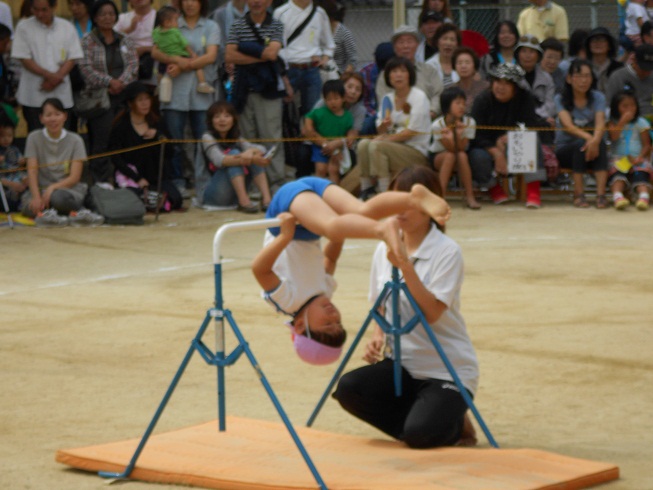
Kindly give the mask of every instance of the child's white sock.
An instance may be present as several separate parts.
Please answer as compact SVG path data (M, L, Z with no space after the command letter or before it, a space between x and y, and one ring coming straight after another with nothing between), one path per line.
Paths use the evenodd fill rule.
M614 192L613 195L613 201L615 201L615 202L619 199L623 198L624 197L622 192Z
M379 178L378 179L378 188L379 192L384 192L388 190L390 183L390 178L388 177L381 177Z
M643 199L648 200L650 199L650 197L649 193L645 191L646 192L640 192L639 195L639 199Z
M360 182L361 190L365 190L370 188L374 186L373 185L370 177L360 177Z

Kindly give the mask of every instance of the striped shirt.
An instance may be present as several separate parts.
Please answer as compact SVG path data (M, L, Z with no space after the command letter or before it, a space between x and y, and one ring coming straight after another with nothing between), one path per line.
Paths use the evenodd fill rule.
M358 56L357 49L354 37L350 30L341 23L339 23L333 35L335 46L334 55L333 57L340 73L344 73L347 67L351 65L355 70L358 60Z
M227 44L237 44L243 42L258 42L258 38L255 34L253 30L248 24L245 18L234 20L228 35ZM279 20L272 18L269 14L263 23L255 26L261 37L265 40L271 42L275 41L283 44L283 25Z

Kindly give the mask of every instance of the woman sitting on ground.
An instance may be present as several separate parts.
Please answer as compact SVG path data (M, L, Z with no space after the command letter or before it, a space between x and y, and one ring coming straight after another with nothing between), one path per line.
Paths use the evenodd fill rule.
M384 72L385 81L393 90L384 96L380 103L377 115L377 131L379 135L373 139L364 139L359 142L357 154L361 177L361 196L365 201L378 191L382 192L387 190L392 176L405 167L415 165L428 166L428 146L430 138L430 105L426 94L415 86L416 72L413 64L409 59L396 57L387 62Z
M146 206L152 211L158 207L167 211L181 209L183 202L182 196L172 180L170 159L174 150L171 144L165 145L165 149L159 195L159 173L162 145L143 146L169 136L164 125L152 107L152 98L147 87L142 82L136 81L128 85L124 92L127 103L127 109L118 115L111 130L109 151L116 151L135 148L131 151L114 154L111 158L116 170L115 180L118 186L128 188L144 199Z
M50 98L45 100L41 106L39 118L44 127L30 132L26 140L25 157L27 161L28 189L21 197L21 209L23 214L29 217L36 217L36 225L47 227L62 227L70 223L78 225L95 225L104 223L103 217L82 208L87 190L87 184L80 182L83 169L83 163L87 156L83 140L78 134L63 129L68 115L60 99Z

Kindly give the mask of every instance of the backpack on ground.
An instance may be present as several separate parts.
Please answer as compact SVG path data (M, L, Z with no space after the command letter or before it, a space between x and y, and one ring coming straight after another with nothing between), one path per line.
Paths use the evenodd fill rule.
M89 191L89 200L88 207L92 210L104 216L105 220L105 224L122 225L143 225L146 210L144 202L133 192L126 188L109 190L94 184Z

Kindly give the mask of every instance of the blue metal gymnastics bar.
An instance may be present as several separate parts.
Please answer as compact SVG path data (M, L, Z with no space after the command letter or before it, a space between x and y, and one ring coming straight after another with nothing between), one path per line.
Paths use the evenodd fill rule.
M267 379L243 335L236 323L230 310L224 308L221 255L222 241L227 233L263 229L280 224L278 219L262 219L257 220L229 223L220 227L214 236L213 247L213 254L215 289L215 307L207 310L205 317L177 371L145 432L130 461L122 473L100 472L100 476L107 478L124 479L128 478L133 470L140 455L193 355L196 350L209 366L217 366L218 422L220 431L226 431L225 367L233 365L244 352L250 362L318 485L321 490L328 490L326 486ZM225 351L225 318L237 340L237 346L227 355ZM215 327L215 353L201 340L212 319Z

